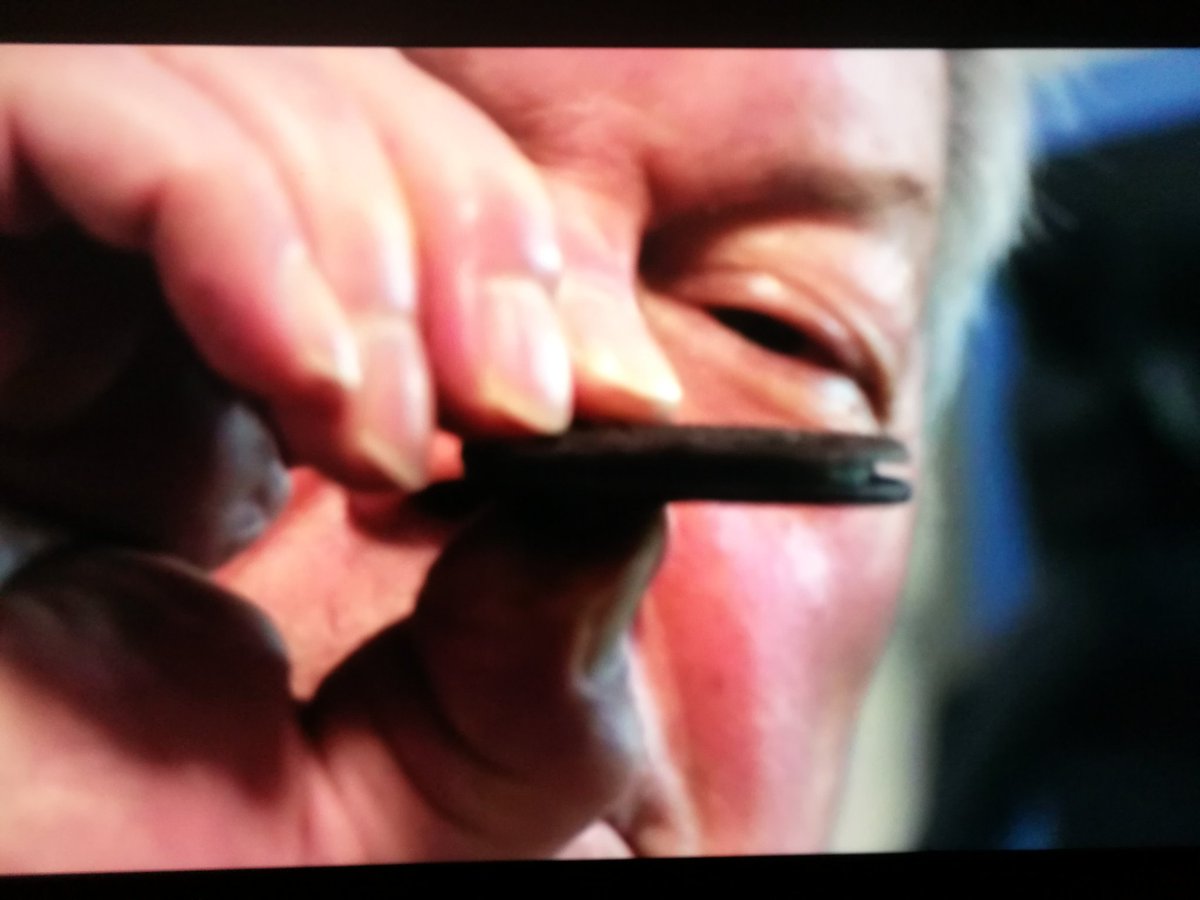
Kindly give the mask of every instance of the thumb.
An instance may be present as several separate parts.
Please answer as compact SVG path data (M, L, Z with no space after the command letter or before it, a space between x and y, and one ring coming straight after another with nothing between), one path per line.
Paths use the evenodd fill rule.
M337 783L369 778L370 791L357 784L341 792L361 805L350 813L377 824L390 821L392 852L418 853L427 858L526 857L553 854L589 824L607 814L629 789L641 758L641 733L628 678L628 626L663 553L664 527L662 511L527 507L492 510L448 549L432 570L413 617L365 646L328 680L312 703L311 721ZM441 828L413 820L404 807L415 791Z

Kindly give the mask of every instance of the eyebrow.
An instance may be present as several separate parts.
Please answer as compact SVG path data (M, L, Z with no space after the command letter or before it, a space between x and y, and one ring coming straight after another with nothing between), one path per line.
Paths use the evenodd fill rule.
M904 170L811 165L783 165L754 176L718 186L700 203L690 203L667 213L663 222L680 223L689 220L718 220L759 219L776 215L802 215L829 219L860 227L881 226L891 222L933 217L938 204L934 186Z
M875 227L932 216L937 206L932 186L906 171L816 166L794 167L784 166L761 175L744 186L746 199L728 206L724 215L762 215L777 212L824 218L858 227Z
M932 186L907 172L889 170L817 167L795 168L787 167L768 174L757 188L763 197L776 196L781 202L856 222L872 222L900 213L932 214L936 206Z

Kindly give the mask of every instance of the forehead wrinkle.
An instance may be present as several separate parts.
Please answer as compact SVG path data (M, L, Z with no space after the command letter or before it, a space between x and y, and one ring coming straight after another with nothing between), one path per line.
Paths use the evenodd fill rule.
M530 155L539 163L557 168L566 167L600 168L610 165L622 171L643 164L648 146L655 144L667 145L678 135L661 119L634 100L598 90L564 101L523 109L513 131Z

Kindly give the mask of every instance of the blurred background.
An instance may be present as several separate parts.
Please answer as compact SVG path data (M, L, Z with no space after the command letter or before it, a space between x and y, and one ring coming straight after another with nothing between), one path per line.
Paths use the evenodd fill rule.
M1200 845L1200 424L1200 49L1088 53L1085 62L1033 84L1036 172L1033 220L1023 247L991 286L991 302L969 345L966 377L940 459L937 482L926 490L917 560L891 648L876 674L855 745L848 786L833 843L834 851Z

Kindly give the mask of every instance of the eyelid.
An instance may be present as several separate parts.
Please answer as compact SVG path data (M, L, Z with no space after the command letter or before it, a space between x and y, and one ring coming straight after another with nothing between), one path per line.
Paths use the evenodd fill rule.
M847 367L828 347L818 340L814 340L807 329L798 328L769 313L763 313L740 305L706 305L707 311L722 324L763 348L783 356L806 360L827 368L843 370Z
M800 283L792 283L767 272L718 269L684 276L672 281L669 291L679 299L714 311L714 317L720 319L719 310L740 310L773 320L807 338L818 348L816 363L841 370L859 383L881 420L886 420L892 402L894 367L887 364L884 350L863 332L869 330L852 321L839 304L814 297L812 289Z

